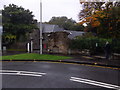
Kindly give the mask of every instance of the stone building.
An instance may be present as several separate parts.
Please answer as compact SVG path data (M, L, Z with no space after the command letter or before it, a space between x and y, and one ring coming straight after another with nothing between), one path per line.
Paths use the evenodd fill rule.
M62 28L61 28L57 25L44 24L42 25L43 27L43 32L42 30L43 34L43 52L48 53L57 53L68 54L69 52L69 44L70 40L75 38L77 36L82 35L85 33L80 31L65 30ZM36 40L32 39L34 40L33 43L34 41L33 47L35 48L34 44L35 44L36 41L40 41L38 40ZM40 33L39 32L38 30L36 34ZM34 36L37 37L37 34L36 36L34 35L33 34L33 38ZM39 23L38 26L39 28ZM37 39L40 37L36 38Z
M43 24L43 34L42 32L43 38L43 45L42 43L43 49L43 53L58 53L67 54L69 43L69 39L68 37L69 33L62 30L64 29L61 28L57 26L59 25L55 25ZM40 45L39 40L40 42L39 37L40 39L39 32L40 34L39 30L34 30L31 34L32 39L33 43L33 51L35 52L39 52L39 48L40 50L39 45Z
M68 30L64 30L64 29L59 27L58 25L42 24L42 28L43 32L42 30L43 42L42 44L43 48L43 53L55 53L68 54L69 52L69 42L70 40L75 38L77 36L85 34L83 33L85 32L76 31ZM40 49L40 30L38 29L34 29L36 30L32 30L34 31L28 34L28 39L26 41L22 42L18 42L14 44L9 48L14 49L26 49L27 52L28 46L27 48L29 42L29 51L37 53L39 53ZM39 24L38 22L38 26L39 28Z

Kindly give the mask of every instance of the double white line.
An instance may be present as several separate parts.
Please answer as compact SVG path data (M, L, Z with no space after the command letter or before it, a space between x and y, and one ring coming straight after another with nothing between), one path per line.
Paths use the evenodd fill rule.
M85 83L98 86L108 88L119 90L120 90L120 86L109 84L101 82L91 80L80 78L75 77L71 77L71 79L69 80L77 82Z
M31 76L42 77L40 76L47 74L45 73L35 72L23 71L19 71L7 70L0 70L0 74L15 75L20 75L27 76Z

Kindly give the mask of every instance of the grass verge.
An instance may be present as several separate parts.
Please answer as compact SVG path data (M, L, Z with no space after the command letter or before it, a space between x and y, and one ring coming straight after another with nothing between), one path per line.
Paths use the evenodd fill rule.
M43 55L32 53L27 53L25 54L19 54L6 56L2 56L2 60L59 60L70 59L73 57L61 56L51 55L43 54ZM1 60L1 56L0 58Z

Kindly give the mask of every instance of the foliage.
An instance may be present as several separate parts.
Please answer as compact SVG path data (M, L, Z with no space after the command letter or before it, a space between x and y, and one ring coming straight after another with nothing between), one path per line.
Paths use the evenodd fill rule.
M108 10L104 10L101 14L103 14L101 16L103 17L97 17L100 22L101 23L99 29L98 27L98 32L97 32L100 37L109 38L120 38L120 12L119 11L120 7L114 7Z
M70 29L72 30L79 31L83 31L84 30L84 26L78 23L74 24L74 26Z
M104 2L88 2L90 1L86 2L80 2L80 4L81 4L83 8L80 12L79 15L79 19L82 20L87 17L90 17L93 13L94 15L94 11L98 11L96 10L100 11L104 9L108 9L107 10L112 7L119 7L120 6L120 2L106 2L108 1ZM87 0L86 0L86 1L87 1Z
M100 26L100 23L96 17L97 16L92 15L91 17L86 17L84 21L83 19L82 23L81 21L80 24L89 23L93 28L96 27Z
M4 42L8 42L6 40L4 37L7 37L10 35L16 36L15 40L16 39L18 41L19 41L21 37L26 37L26 33L31 32L35 27L36 29L35 20L33 19L34 15L33 17L32 12L31 13L28 9L26 10L22 7L18 7L17 5L11 4L9 6L5 6L4 9L3 11L2 9L3 23L3 36L4 36L3 38L5 39L2 39L6 41L2 41ZM9 41L12 39L8 38L9 39L10 39Z
M87 23L88 25L85 30L86 31L90 31L96 33L97 36L104 38L120 38L120 27L119 29L120 25L120 13L119 11L120 7L110 7L112 8L102 10L98 10L94 12L95 13L90 16L85 18L86 19L81 22L80 23L80 24Z
M91 51L89 52L96 52L96 48L97 50L97 52L104 52L104 48L106 41L110 42L112 50L112 52L116 52L120 53L120 46L119 48L120 44L120 40L119 39L113 40L115 39L107 39L95 37L90 37L92 38L88 37L77 37L77 38L71 41L70 48L73 49L77 49L81 51L87 49ZM97 47L96 45L97 42Z
M113 52L118 53L120 53L120 38L118 39L112 39L112 44Z
M83 30L83 26L77 23L72 19L68 19L67 17L63 16L61 17L52 17L52 19L48 22L46 23L50 24L54 24L59 26L60 27L65 29L66 30L72 30L79 31Z
M83 38L95 38L95 35L91 32L86 32L86 34L85 32L83 36L76 36L76 39Z
M80 11L79 15L79 19L82 20L87 17L90 17L92 15L93 11L98 10L100 10L102 5L103 5L104 2L80 2L81 6L82 4L83 10Z
M4 44L10 44L15 41L16 37L16 35L13 35L9 33L5 33L4 35L3 33L3 39L2 40Z

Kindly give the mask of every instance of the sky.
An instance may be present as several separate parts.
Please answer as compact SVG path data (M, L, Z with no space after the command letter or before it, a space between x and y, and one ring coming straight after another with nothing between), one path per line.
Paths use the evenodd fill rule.
M81 9L82 9L80 4L79 1L80 0L42 0L42 22L48 22L53 16L57 17L61 16L65 16L69 18L71 18L76 21L78 22L79 20L78 15ZM20 6L21 6L26 9L28 9L33 12L33 15L35 15L35 20L36 18L39 22L40 20L40 0L0 0L0 9L3 8L4 5L14 4Z

